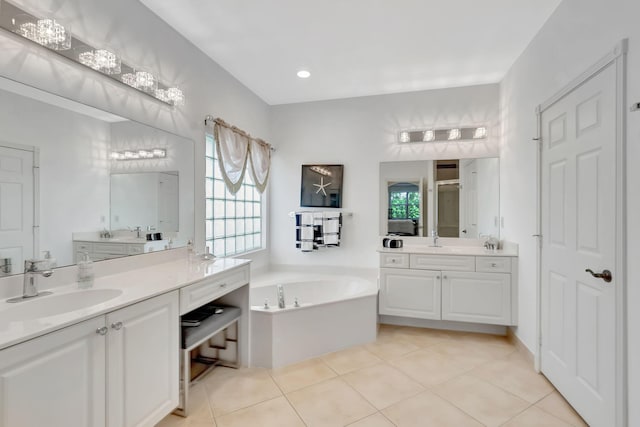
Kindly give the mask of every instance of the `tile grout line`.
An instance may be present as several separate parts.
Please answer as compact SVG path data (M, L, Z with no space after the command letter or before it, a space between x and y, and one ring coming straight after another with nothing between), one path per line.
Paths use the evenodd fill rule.
M293 410L296 414L304 426L308 426L304 419L290 400L286 393L283 391L280 385L275 379L272 374L273 369L269 370L269 374L272 380L276 385L281 392L283 397L284 397L289 405ZM305 388L304 386L303 388L299 389L298 390Z

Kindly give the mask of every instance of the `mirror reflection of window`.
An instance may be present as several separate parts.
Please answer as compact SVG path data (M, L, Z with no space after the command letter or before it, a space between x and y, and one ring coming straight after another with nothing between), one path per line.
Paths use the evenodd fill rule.
M399 182L395 183L390 183L388 187L388 234L414 236L418 234L421 212L420 204L421 200L420 187L418 183L404 182Z

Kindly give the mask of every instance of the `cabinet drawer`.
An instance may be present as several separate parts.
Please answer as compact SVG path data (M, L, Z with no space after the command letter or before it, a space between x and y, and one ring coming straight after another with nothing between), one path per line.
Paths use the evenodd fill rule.
M380 253L380 267L397 268L409 268L409 256L410 255L406 254Z
M93 252L97 253L116 254L127 254L127 245L123 244L103 243L95 243L93 246Z
M83 243L77 242L75 244L75 251L78 252L93 252L93 244L89 243L81 242Z
M242 267L242 268L221 274L212 277L186 287L180 289L180 315L187 313L239 287L249 283L249 267Z
M490 272L511 273L511 257L476 257L476 272Z
M128 246L128 254L132 255L135 254L141 254L145 252L145 246L144 244L140 245L136 245L130 244Z
M414 269L436 270L457 271L475 271L475 257L471 256L430 255L417 254L411 254L409 266Z

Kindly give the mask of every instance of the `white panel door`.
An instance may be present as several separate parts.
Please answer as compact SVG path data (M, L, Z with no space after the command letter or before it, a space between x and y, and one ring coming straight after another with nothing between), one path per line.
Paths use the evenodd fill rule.
M105 426L105 337L96 333L97 329L104 326L104 317L101 316L0 351L0 427L69 427L73 426L100 427Z
M460 221L460 229L459 236L469 238L478 238L478 185L477 162L475 160L466 160L462 159L460 162L460 211L459 215Z
M19 273L23 271L24 260L34 257L34 191L33 152L24 150L0 146L0 258L7 258L11 260L11 271L5 271L0 267L0 277L5 273Z
M113 427L153 426L178 406L179 386L179 332L178 291L162 295L122 309L107 315L107 325L109 329L107 344L107 426Z
M616 67L609 66L542 113L542 226L543 242L541 264L541 323L542 329L541 370L592 427L610 427L615 425L615 336L616 238ZM609 269L613 274L613 280L608 283L587 273L586 268L598 273Z
M440 271L395 269L384 268L380 269L380 289L379 314L437 320L441 319L441 275Z
M442 319L445 320L503 325L511 325L511 274L496 273L458 272L442 271Z

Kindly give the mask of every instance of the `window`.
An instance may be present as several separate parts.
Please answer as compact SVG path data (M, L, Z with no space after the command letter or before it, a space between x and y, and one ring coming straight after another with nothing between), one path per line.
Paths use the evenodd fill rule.
M262 248L262 198L252 181L249 171L245 174L243 183L239 191L234 196L227 190L219 169L215 147L214 135L206 134L206 169L205 178L206 200L206 244L215 256L228 256L235 255Z
M399 183L389 186L389 219L419 219L420 215L420 197L418 185L407 183Z

